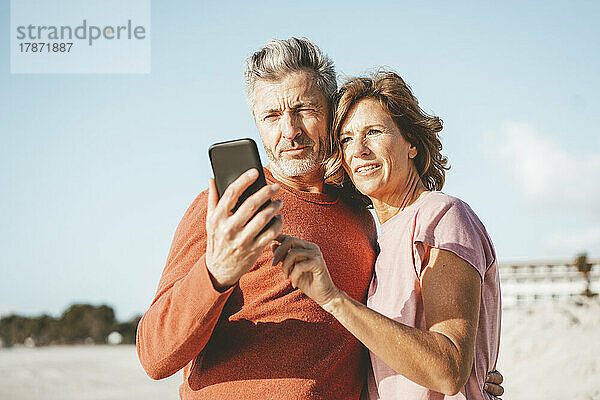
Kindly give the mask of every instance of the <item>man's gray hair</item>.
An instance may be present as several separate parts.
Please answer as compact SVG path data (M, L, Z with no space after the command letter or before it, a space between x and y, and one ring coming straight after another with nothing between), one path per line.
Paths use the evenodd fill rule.
M267 43L251 56L246 59L245 77L246 95L251 111L253 111L254 99L254 89L257 80L278 81L290 73L304 71L314 72L315 78L315 83L325 96L329 104L337 90L336 76L333 61L307 38L292 38L286 40L270 39Z

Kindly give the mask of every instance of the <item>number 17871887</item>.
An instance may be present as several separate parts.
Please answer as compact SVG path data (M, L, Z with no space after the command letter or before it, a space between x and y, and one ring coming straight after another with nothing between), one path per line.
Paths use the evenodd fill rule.
M61 43L39 42L26 42L22 43L19 43L21 53L35 53L48 52L61 53L70 52L73 43Z

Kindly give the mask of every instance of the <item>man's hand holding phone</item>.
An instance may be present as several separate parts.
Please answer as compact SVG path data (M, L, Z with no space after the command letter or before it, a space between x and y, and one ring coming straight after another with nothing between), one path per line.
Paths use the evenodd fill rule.
M271 201L263 210L257 211L276 194L280 188L279 184L266 185L246 199L234 214L232 211L243 192L255 182L259 175L258 171L253 168L244 173L227 187L221 198L219 199L214 179L209 179L209 187L206 226L207 238L206 264L213 280L214 287L220 290L224 290L233 285L247 272L251 269L266 246L280 234L283 226L283 220L278 213L282 206L282 202L278 200ZM262 231L273 217L275 221L266 230Z

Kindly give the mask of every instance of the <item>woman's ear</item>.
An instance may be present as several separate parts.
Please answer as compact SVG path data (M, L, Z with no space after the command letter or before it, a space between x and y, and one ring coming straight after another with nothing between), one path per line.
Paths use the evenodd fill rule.
M418 152L417 148L413 145L411 144L409 148L408 154L411 159L415 158L417 156Z

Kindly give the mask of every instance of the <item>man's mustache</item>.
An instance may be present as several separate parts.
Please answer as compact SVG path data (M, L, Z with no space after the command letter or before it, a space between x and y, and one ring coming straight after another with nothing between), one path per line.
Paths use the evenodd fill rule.
M307 135L303 134L296 137L291 141L287 142L281 142L277 149L277 153L279 154L284 151L295 149L306 146L310 146L314 145L314 141L310 139Z

